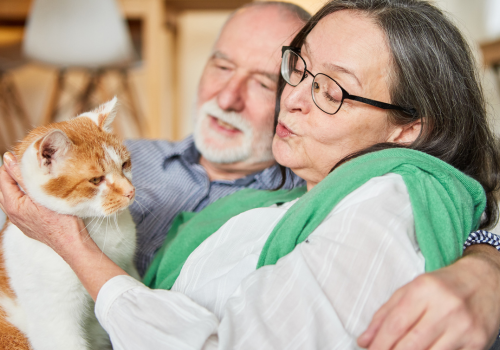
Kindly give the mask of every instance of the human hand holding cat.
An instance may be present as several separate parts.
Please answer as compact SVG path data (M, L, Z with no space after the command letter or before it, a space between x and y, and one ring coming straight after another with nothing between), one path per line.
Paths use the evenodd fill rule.
M92 239L88 239L88 233L81 219L73 216L60 214L43 207L32 201L30 197L20 190L19 185L24 188L20 170L13 154L5 154L4 159L5 166L0 167L0 208L9 216L9 220L20 229L24 234L49 246L69 264L91 296L95 301L101 287L110 279L118 275L126 275L128 274L106 256L100 250Z
M24 234L49 246L59 254L64 256L64 247L68 246L67 242L75 239L75 234L86 233L82 220L73 216L59 214L33 202L30 197L20 190L18 184L25 189L22 179L20 170L15 157L9 153L4 154L4 161L5 165L0 168L0 206L5 213L9 216L9 220L20 229Z

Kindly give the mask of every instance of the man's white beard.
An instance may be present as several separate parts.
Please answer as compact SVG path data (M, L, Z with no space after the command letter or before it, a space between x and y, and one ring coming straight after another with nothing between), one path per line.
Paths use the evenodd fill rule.
M232 163L245 161L252 163L266 162L273 159L272 150L272 141L273 135L272 130L260 133L254 137L254 129L250 123L246 120L237 112L226 112L219 107L215 98L201 105L198 111L194 129L194 141L197 149L208 161L215 163ZM207 138L217 139L222 145L226 136L209 128L209 115L229 124L238 129L242 132L240 145L235 146L229 144L234 140L227 136L228 146L218 147L207 142Z

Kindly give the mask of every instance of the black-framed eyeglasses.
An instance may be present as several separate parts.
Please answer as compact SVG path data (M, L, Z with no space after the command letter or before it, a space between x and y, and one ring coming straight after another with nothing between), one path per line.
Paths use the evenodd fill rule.
M315 75L307 69L306 63L300 55L300 48L288 46L282 46L282 53L281 74L286 82L290 85L294 87L307 78L309 73L313 78L311 89L312 97L314 102L319 109L328 114L332 115L338 112L346 98L384 109L393 109L400 110L414 117L419 116L415 108L407 108L349 94L340 84L326 74L320 73Z

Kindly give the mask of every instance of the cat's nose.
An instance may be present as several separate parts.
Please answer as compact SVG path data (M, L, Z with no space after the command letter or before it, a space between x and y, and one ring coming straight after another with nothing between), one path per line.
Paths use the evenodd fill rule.
M130 199L131 201L134 198L135 194L135 188L132 188L132 189L124 194L124 196Z

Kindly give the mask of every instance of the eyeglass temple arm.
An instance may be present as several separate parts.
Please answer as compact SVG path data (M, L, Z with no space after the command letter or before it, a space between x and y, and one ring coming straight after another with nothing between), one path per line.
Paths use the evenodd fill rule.
M301 53L301 49L299 47L289 46L282 46L282 50L281 48L282 54L282 58L283 56L285 52L285 51L290 50L296 53Z
M357 101L384 109L394 109L403 111L405 113L410 115L414 117L418 117L418 114L415 108L406 108L386 103L373 100L365 98L358 96L347 94L348 95L343 98Z

